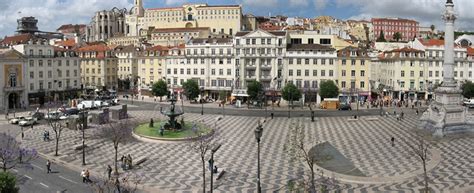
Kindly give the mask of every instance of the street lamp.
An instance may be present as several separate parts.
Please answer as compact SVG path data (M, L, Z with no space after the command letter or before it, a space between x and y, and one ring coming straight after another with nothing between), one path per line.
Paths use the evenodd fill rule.
M82 165L86 165L85 156L85 130L87 126L87 122L86 121L88 113L86 110L83 110L80 115L81 120L82 124L81 128L82 130Z
M203 115L203 110L204 102L203 98L204 88L202 87L200 88L201 96L201 101L200 99L201 105L201 115Z
M262 122L261 124L260 122L255 130L254 130L257 143L257 192L260 193L261 193L260 176L260 143L263 132Z
M213 191L213 182L214 166L214 154L221 146L221 144L218 145L211 150L211 159L209 161L210 169L211 173L210 192L212 193Z

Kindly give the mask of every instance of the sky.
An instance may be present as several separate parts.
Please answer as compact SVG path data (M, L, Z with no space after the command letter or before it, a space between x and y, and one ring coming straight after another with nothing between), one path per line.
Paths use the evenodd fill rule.
M446 0L144 0L144 4L145 8L149 8L179 6L185 3L207 3L211 5L241 4L243 6L244 14L250 13L257 16L279 15L296 16L312 18L322 15L328 15L340 19L364 19L369 20L373 17L397 17L418 20L422 26L435 25L437 29L443 30L443 24L441 18ZM21 17L28 16L35 16L39 21L38 27L44 31L54 31L60 26L64 24L88 24L96 11L103 10L109 10L114 7L131 9L134 0L0 0L0 37L14 34L17 25L16 20ZM455 9L458 15L458 19L456 25L457 30L463 30L474 31L474 26L472 22L474 19L474 12L470 9L474 8L474 0L454 0L455 5Z

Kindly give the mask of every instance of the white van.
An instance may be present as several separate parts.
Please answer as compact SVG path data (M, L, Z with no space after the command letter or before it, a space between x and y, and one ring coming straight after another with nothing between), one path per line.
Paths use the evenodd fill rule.
M92 101L83 101L77 105L77 107L79 110L86 109L90 109L94 107L94 102Z
M474 106L474 99L469 99L466 101L464 101L464 105L468 107L469 108L473 108Z

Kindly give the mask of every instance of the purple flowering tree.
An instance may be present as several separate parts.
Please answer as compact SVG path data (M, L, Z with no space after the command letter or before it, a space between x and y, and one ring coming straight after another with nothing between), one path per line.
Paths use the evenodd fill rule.
M5 133L0 133L0 168L5 172L13 168L20 166L28 166L30 161L38 157L36 149L30 149L22 147L20 143L15 140L15 138Z

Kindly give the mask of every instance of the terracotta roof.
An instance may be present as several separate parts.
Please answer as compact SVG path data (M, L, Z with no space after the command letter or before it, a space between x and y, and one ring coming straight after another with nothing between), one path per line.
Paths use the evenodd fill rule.
M195 31L199 31L210 30L210 28L208 27L198 27L196 28L170 28L154 29L153 32L156 33L162 33L179 32L184 32Z
M56 40L55 45L65 47L74 47L76 44L75 39L71 38L72 39L69 39L61 41L57 41Z
M93 51L98 52L103 52L111 50L112 49L107 46L108 45L101 44L97 44L93 45L89 45L78 48L76 51L81 52L89 52Z
M136 47L132 45L128 45L126 46L118 46L115 48L116 52L132 52L137 51L137 48L139 49L141 48Z
M168 50L168 48L160 45L156 45L158 46L154 46L146 49L146 51L161 51Z
M406 47L402 48L396 49L389 51L386 52L424 52L424 51L412 48Z
M278 36L285 36L286 34L286 32L284 31L265 31L273 35ZM252 32L253 31L241 31L243 32L238 32L234 35L237 36L244 36ZM264 31L266 30L261 30Z
M371 19L372 23L374 21L396 21L405 22L409 22L420 23L417 21L408 19L400 18L373 18Z
M471 47L467 47L467 55L470 56L474 56L474 48Z
M30 40L34 38L34 35L30 34L22 34L18 35L6 37L0 43L0 45L11 45L22 44L26 43Z
M322 45L318 44L290 44L287 46L287 50L291 51L294 50L330 50L334 51L335 49L329 46Z
M80 28L84 28L87 26L83 24L74 24L76 25L70 24L64 24L66 25L61 25L57 30L57 31L62 30L69 29L73 29L77 26Z
M444 40L432 39L427 40L419 39L420 42L425 46L443 46L444 44Z

